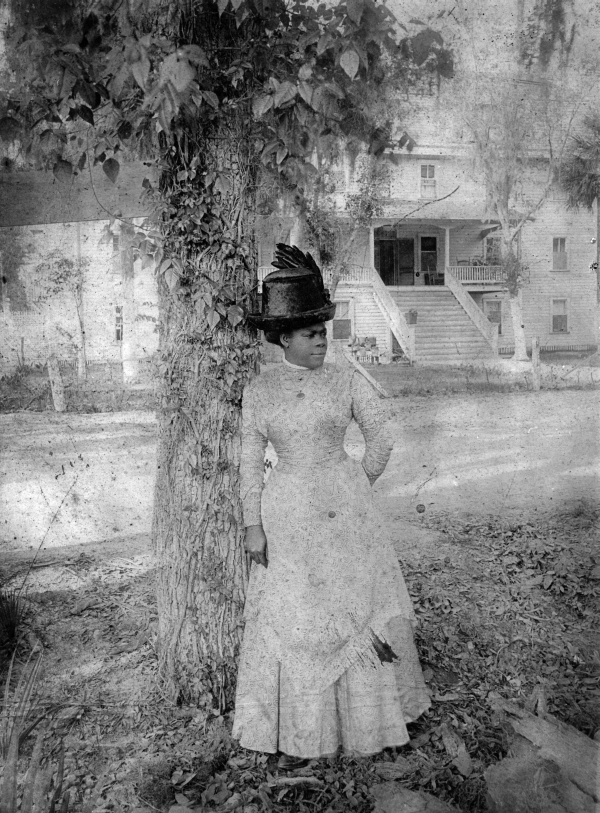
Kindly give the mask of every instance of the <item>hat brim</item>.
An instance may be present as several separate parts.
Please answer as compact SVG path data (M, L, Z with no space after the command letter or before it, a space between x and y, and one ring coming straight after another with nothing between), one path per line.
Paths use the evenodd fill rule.
M279 331L303 328L318 322L329 321L333 319L336 309L336 304L334 303L319 309L305 312L300 315L294 316L277 315L271 316L264 316L261 314L248 314L247 319L260 330L267 331Z

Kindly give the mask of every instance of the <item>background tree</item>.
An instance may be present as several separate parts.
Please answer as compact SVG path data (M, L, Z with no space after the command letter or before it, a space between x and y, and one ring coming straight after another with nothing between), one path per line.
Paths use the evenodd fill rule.
M598 205L600 194L600 114L594 113L585 118L581 130L573 135L568 144L564 160L559 169L559 182L567 193L567 207L574 209L583 206L591 211L596 202L597 226L597 241L600 237L600 209ZM596 263L597 285L597 301L600 302L600 243L597 242L597 258Z
M49 253L45 260L37 265L34 271L34 293L32 297L32 303L38 306L51 305L56 306L58 300L63 299L65 295L71 300L76 318L76 337L73 341L77 354L78 379L82 380L87 377L87 366L86 343L83 303L83 292L85 280L85 274L90 264L90 259L86 257L80 257L73 259L64 255L60 250L56 249ZM61 332L67 334L64 329L57 328Z
M469 106L463 115L473 138L474 166L485 184L487 217L500 223L501 258L507 285L515 346L514 359L520 361L527 360L526 335L523 314L522 292L527 280L527 270L522 261L519 246L519 238L524 225L531 220L547 199L555 181L572 125L582 101L581 94L566 96L566 83L545 83L530 85L518 75L501 79L479 77L469 96Z
M5 104L5 116L27 127L24 149L33 162L49 166L62 181L98 162L112 181L117 182L121 160L132 155L154 164L160 181L145 180L146 193L155 205L154 224L141 234L137 248L157 261L160 316L158 454L153 533L158 562L159 667L171 696L193 702L208 700L222 708L231 703L247 572L238 486L240 404L243 387L256 368L259 347L256 334L244 321L245 310L256 307L255 208L262 185L276 183L278 190L303 201L317 172L313 155L336 139L354 137L371 149L381 126L371 106L383 81L402 81L404 74L391 13L376 0L352 0L329 7L298 0L224 0L175 4L149 0L125 4L117 0L99 0L90 11L74 1L62 0L63 22L39 1L23 9L13 3L14 26L9 50L17 82Z
M522 292L528 278L520 253L520 235L523 227L545 203L554 184L573 127L594 103L598 64L597 53L585 24L571 4L558 0L540 3L535 0L518 0L513 33L507 31L506 8L474 0L466 6L457 7L447 22L446 39L451 42L457 57L457 91L462 102L460 113L471 141L474 172L484 181L486 190L486 217L499 222L503 264L506 276L515 346L514 360L526 360L526 326L523 319Z

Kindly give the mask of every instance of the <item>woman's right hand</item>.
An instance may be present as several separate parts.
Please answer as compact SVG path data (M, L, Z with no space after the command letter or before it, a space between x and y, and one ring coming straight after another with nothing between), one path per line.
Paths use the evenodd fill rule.
M245 549L248 554L250 559L258 564L262 564L266 568L268 567L267 548L267 540L262 525L254 525L246 527L245 542Z

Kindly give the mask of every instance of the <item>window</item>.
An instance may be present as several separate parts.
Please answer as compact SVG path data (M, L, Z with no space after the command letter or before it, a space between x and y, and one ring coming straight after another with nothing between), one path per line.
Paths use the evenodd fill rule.
M351 322L351 305L350 301L339 301L335 303L336 305L336 310L333 322L332 331L332 339L348 339L351 335L352 331Z
M565 299L552 299L552 333L568 333L567 299Z
M121 342L123 339L123 306L116 306L115 313L115 319L116 341Z
M423 164L421 167L421 198L436 198L436 193L435 166L430 164Z
M486 236L484 239L484 259L488 265L501 265L501 235L498 233L494 233Z
M498 325L498 331L499 335L502 335L502 302L498 299L491 300L484 300L484 312L489 321Z
M553 271L563 271L567 270L566 237L553 237Z

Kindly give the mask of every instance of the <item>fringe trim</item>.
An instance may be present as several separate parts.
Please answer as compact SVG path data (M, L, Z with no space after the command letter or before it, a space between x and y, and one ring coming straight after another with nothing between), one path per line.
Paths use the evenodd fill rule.
M381 630L374 630L370 625L354 635L349 641L330 657L322 669L314 675L315 684L321 692L326 690L329 686L340 678L349 668L357 666L363 669L376 669L382 666L382 662L374 646L374 636L376 635L382 643L389 646L389 643Z

